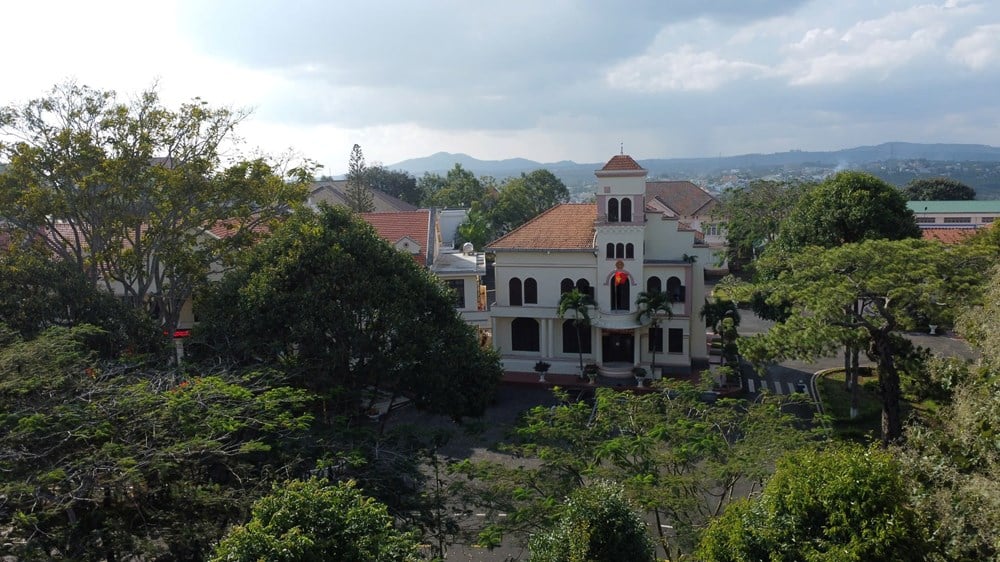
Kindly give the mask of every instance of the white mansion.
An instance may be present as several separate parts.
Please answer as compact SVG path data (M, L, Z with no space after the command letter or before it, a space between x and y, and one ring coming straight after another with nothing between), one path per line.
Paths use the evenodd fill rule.
M496 298L491 314L493 340L502 357L505 371L529 372L539 359L550 363L552 373L577 373L580 347L586 363L596 363L604 376L628 378L634 365L649 368L655 348L657 365L667 372L686 373L699 364L708 363L705 326L698 316L705 299L704 268L712 263L714 250L682 214L673 211L660 198L657 182L646 182L647 173L630 155L615 155L596 175L598 181L595 203L557 205L487 246L495 255ZM575 288L591 294L598 305L590 313L592 325L579 345L572 319L559 319L557 311L561 295ZM641 292L663 290L674 297L673 318L661 322L659 329L638 321L637 295Z

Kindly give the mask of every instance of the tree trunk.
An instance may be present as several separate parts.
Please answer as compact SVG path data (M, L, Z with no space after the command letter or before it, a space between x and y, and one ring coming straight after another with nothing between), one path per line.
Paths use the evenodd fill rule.
M859 368L859 361L860 349L854 346L851 350L851 354L849 370L850 377L849 381L850 391L850 419L855 419L859 416L861 392L860 393L859 377L860 373Z
M902 437L902 430L900 400L901 393L899 375L894 363L889 333L878 333L877 346L879 358L878 368L879 372L880 391L882 403L882 440L883 446L900 441Z

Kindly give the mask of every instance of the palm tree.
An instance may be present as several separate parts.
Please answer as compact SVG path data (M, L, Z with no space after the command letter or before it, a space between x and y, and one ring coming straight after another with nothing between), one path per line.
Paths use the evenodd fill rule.
M597 306L594 300L589 294L581 292L579 289L575 288L570 291L562 294L560 300L558 308L558 317L563 320L567 313L572 312L573 316L573 325L576 329L577 346L579 357L580 374L583 375L583 356L581 336L581 327L589 328L591 324L589 313L589 306Z
M637 318L640 323L644 323L648 318L651 322L651 328L655 329L659 327L663 316L668 320L672 318L672 312L671 307L674 301L668 293L660 291L644 291L639 293L636 300L636 304L639 309L637 314ZM652 345L652 364L651 369L655 374L656 364L656 349L660 346Z

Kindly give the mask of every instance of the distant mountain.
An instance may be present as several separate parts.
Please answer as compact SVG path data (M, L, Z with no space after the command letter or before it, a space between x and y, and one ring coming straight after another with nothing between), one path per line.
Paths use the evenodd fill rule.
M937 161L957 161L1000 162L1000 148L986 145L962 144L925 144L898 142L891 142L873 146L865 146L832 151L813 152L796 150L770 154L749 154L721 157L650 159L638 161L654 176L672 176L683 177L698 176L733 169L764 169L807 165L852 167L880 161L923 159ZM569 183L566 178L583 178L586 183L593 182L593 171L600 168L604 163L578 163L571 161L542 163L522 158L499 160L480 160L467 155L440 152L431 156L407 160L387 167L394 169L403 170L419 176L426 172L444 174L456 164L479 175L490 175L502 178L545 167Z

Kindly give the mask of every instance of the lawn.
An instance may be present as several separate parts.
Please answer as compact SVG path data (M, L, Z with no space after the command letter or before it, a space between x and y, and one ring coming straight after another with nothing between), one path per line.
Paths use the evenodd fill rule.
M859 381L861 385L861 398L858 418L850 419L850 393L844 386L844 369L831 370L817 378L817 388L825 414L830 418L834 434L841 439L868 442L878 437L881 432L881 403L876 393L877 377L873 370L863 368Z

